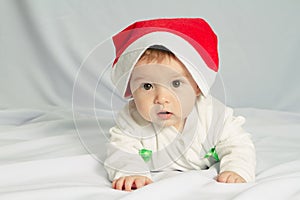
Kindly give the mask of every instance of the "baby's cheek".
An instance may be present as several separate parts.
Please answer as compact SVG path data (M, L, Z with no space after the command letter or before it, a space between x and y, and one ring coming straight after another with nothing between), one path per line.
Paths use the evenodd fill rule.
M151 106L149 106L149 104L145 99L144 103L143 101L139 101L139 103L136 103L136 106L139 113L145 120L150 121L151 118L150 117Z

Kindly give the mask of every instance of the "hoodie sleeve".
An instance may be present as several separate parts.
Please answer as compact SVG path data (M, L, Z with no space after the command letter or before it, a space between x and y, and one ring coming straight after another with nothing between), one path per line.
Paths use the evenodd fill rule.
M108 178L112 181L120 177L134 175L142 175L151 178L150 170L148 166L143 159L139 154L139 150L144 149L140 138L135 134L132 133L138 128L135 128L135 123L128 111L128 107L125 107L123 111L121 111L116 121L117 126L110 128L110 138L107 147L106 159L104 163L104 166L108 174Z
M253 182L255 179L256 157L255 152L255 148L253 143L251 139L251 135L245 131L242 126L246 120L241 116L235 117L233 115L233 110L227 107L225 114L224 127L221 135L220 136L219 141L216 146L216 150L220 158L220 173L226 171L232 171L237 173L241 176L248 182Z
M128 136L117 127L110 128L111 137L110 142L107 146L107 156L105 161L104 166L108 174L109 180L113 181L114 180L120 177L134 175L141 175L146 176L151 179L151 175L147 165L139 154L139 150L143 148L141 143L136 139Z

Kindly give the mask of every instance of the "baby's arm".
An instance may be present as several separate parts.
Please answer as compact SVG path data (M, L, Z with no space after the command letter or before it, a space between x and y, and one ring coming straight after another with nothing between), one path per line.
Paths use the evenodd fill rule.
M251 139L251 135L244 130L243 130L242 126L246 120L242 117L234 117L231 109L227 109L227 114L222 135L219 142L216 147L216 151L217 151L220 158L220 173L218 177L217 176L217 181L221 182L230 183L234 181L231 179L237 179L234 182L251 182L255 180L255 166L256 168L255 150L254 145Z
M118 127L114 127L110 129L111 137L110 142L107 146L107 154L104 166L108 174L108 178L113 182L112 186L114 189L130 191L135 188L136 189L148 184L152 182L151 177L150 170L145 162L139 154L139 149L142 149L143 147L139 140L135 138L129 136L125 134Z
M132 191L132 189L138 189L151 183L152 183L152 180L149 178L145 176L140 176L136 175L138 176L129 176L121 177L117 179L115 179L112 183L112 188L119 190Z

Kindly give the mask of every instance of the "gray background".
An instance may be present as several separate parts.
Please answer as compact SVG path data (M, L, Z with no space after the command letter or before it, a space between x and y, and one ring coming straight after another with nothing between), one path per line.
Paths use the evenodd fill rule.
M162 17L202 17L208 21L219 37L220 63L220 75L224 84L227 104L234 107L250 107L298 112L300 108L299 102L300 98L299 86L300 28L299 24L300 14L300 1L292 0L280 1L276 0L228 1L207 1L191 0L179 1L169 0L161 1L155 0L151 1L131 0L123 1L85 0L0 0L0 108L10 108L23 107L38 108L48 106L56 106L66 108L72 108L72 96L74 83L79 82L76 86L76 103L81 107L93 107L92 103L104 109L111 109L110 97L112 88L110 85L108 64L112 61L114 54L109 38L116 33L131 23L138 20ZM104 73L106 77L98 77ZM116 98L116 102L122 101Z

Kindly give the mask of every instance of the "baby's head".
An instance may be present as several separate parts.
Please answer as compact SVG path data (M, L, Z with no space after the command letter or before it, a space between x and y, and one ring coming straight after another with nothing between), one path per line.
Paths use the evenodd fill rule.
M181 61L170 51L163 47L156 48L148 48L142 55L134 66L129 83L130 89L134 102L139 113L145 120L165 126L173 126L178 129L182 128L185 120L192 110L196 101L196 97L200 95L201 92L193 78Z
M133 98L137 108L142 117L150 122L164 121L166 125L172 125L176 127L180 127L192 109L195 103L196 97L200 95L207 96L215 78L218 68L218 61L217 38L213 31L205 20L198 18L175 18L171 19L156 19L137 22L129 26L112 38L116 49L116 57L113 64L112 80L116 87L125 98ZM177 114L176 119L168 120ZM166 106L168 102L172 102L172 105Z

